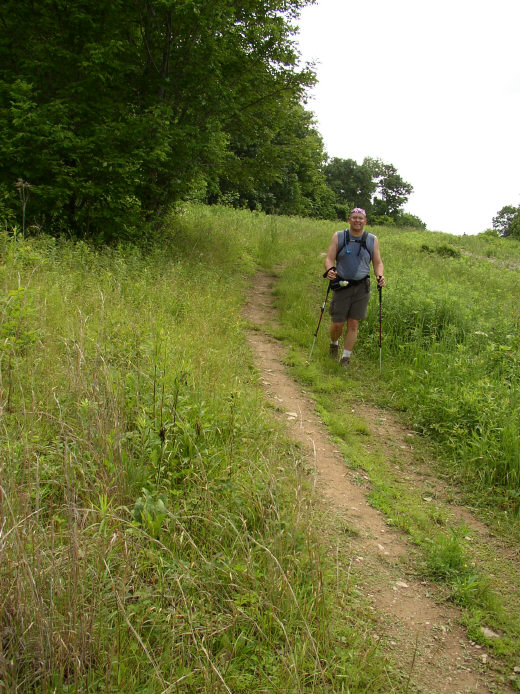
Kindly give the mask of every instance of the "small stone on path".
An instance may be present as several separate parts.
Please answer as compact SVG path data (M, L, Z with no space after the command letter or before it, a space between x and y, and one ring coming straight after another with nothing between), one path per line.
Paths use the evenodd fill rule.
M481 627L481 631L483 635L487 638L494 639L500 638L499 634L486 627Z

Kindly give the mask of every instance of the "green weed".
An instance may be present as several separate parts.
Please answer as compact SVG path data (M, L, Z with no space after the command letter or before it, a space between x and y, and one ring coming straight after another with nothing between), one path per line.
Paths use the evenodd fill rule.
M267 267L279 260L287 227L295 236L300 223L225 209L192 206L171 217L159 242L112 248L41 237L30 239L4 234L2 242L0 325L0 407L2 415L0 435L0 572L2 652L0 682L5 691L246 692L276 691L341 692L347 682L357 691L388 691L387 662L367 634L364 618L353 608L342 616L353 583L341 594L328 589L336 576L314 533L305 471L298 448L288 443L264 401L245 337L241 309L246 293L255 292L251 278L259 261Z
M325 318L314 351L312 365L304 365L326 288L321 278L324 251L336 226L330 224L307 236L304 225L295 248L287 246L291 259L277 283L277 304L282 327L277 333L290 344L293 373L316 395L323 419L336 437L350 467L365 469L370 475L370 501L386 514L388 522L406 531L423 557L423 574L443 585L444 594L462 608L467 623L492 624L505 635L493 647L496 652L512 653L519 643L518 606L519 595L511 565L505 560L500 589L491 580L502 560L483 556L483 549L468 544L441 506L425 502L392 473L383 456L367 450L351 405L357 398L392 408L421 438L424 446L436 454L435 471L486 517L495 529L513 543L520 536L518 483L519 473L518 340L520 317L517 301L519 285L520 245L516 242L501 244L500 239L452 236L427 232L377 228L388 282L382 293L382 374L379 373L379 313L375 291L370 303L367 321L363 321L348 376L339 378L328 357L328 322Z
M159 242L110 248L42 236L27 239L4 233L1 241L0 458L0 582L3 598L0 622L4 636L1 680L6 689L100 691L399 691L406 690L370 637L371 627L349 574L342 578L315 538L300 451L288 443L264 403L245 338L241 309L245 296L254 296L253 274L259 265L277 274L278 337L290 344L288 364L312 393L351 465L368 469L373 486L372 499L424 550L424 575L435 576L466 611L467 624L490 623L505 632L500 647L512 654L518 641L516 622L504 616L482 568L460 534L452 535L444 513L412 500L384 468L382 455L368 455L363 446L371 441L370 424L344 414L353 398L360 397L393 406L438 451L441 468L513 535L519 507L518 408L518 246L492 238L457 238L423 232L379 229L388 285L383 292L383 373L379 376L378 314L374 297L360 333L349 379L328 359L326 315L309 365L305 364L325 292L322 255L337 224L273 217L228 209L186 205L168 220ZM424 252L422 244L437 250L445 246L457 252Z

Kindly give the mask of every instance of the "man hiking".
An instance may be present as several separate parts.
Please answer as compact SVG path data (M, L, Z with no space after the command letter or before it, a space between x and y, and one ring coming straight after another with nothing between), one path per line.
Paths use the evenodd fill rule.
M350 212L348 219L349 228L333 233L325 261L325 277L332 281L331 287L335 289L329 310L331 316L330 337L330 356L337 361L339 354L339 342L345 323L347 324L344 340L344 349L339 363L345 368L349 365L352 352L357 339L359 322L366 318L370 294L370 263L372 263L379 287L385 287L384 268L380 253L378 240L376 236L363 230L368 220L364 209L357 207Z

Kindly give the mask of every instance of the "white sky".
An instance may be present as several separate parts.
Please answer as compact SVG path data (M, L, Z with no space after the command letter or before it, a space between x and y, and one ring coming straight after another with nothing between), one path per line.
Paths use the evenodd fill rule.
M419 0L317 0L317 4L305 8L298 23L300 29L297 39L304 61L314 61L319 83L311 92L307 108L313 111L329 157L352 158L360 164L367 155L395 165L400 175L415 188L405 210L420 217L430 229L457 234L476 234L492 226L492 218L505 204L520 205L520 0L436 0L430 3Z

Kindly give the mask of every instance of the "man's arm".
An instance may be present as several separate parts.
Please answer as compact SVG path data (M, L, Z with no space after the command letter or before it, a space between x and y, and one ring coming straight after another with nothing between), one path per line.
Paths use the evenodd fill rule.
M338 240L337 236L338 232L335 232L332 237L327 253L324 263L325 269L327 271L331 268L335 266L336 259L337 255L338 244ZM329 279L333 279L336 277L336 273L334 270L330 270L327 276Z
M372 260L373 267L375 274L378 279L378 286L386 286L386 281L384 277L384 266L381 257L379 246L379 242L377 237L375 237L374 242L374 248Z

